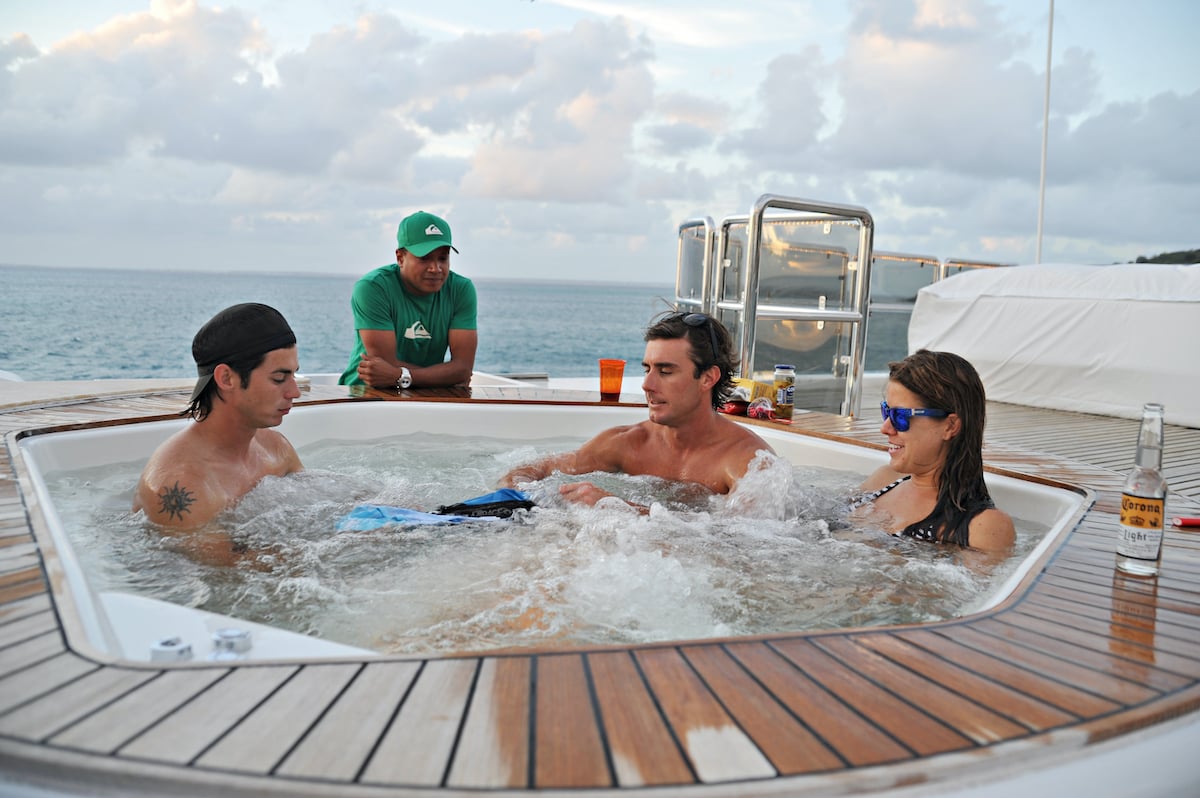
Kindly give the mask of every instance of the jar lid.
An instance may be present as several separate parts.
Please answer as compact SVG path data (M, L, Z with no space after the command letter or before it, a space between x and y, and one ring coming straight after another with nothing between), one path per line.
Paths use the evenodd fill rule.
M778 370L783 369L789 369L794 370L794 365L782 364L776 364L774 368Z

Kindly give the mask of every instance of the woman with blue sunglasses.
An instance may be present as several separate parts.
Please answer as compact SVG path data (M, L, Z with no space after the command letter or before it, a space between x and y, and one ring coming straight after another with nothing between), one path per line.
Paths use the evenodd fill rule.
M881 408L883 420L881 431L888 439L889 463L872 474L861 486L865 494L856 504L855 516L882 525L895 535L986 550L1006 551L1014 544L1015 532L1011 516L995 507L983 479L982 448L986 406L984 386L972 364L956 354L922 349L901 361L889 363L889 378Z

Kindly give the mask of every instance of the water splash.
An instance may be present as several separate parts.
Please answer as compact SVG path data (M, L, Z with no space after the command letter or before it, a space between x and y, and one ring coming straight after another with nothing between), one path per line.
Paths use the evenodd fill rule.
M650 477L615 474L589 475L602 489L651 508L642 516L615 499L590 507L568 504L558 496L557 485L580 478L554 475L530 487L540 505L505 522L475 522L454 526L393 526L366 533L335 533L339 518L361 501L429 509L489 491L508 468L537 454L571 448L577 441L550 441L533 450L524 442L416 435L367 447L323 441L300 451L308 470L285 478L267 478L221 519L222 530L252 553L234 568L197 564L176 541L161 536L127 509L138 463L60 475L50 491L97 589L126 590L385 652L432 653L518 647L635 643L925 621L953 617L982 598L1005 574L982 578L959 562L954 549L906 541L847 524L848 501L862 475L796 466L771 455L758 456L736 491L728 497ZM1035 545L1037 534L1021 531L1018 555Z

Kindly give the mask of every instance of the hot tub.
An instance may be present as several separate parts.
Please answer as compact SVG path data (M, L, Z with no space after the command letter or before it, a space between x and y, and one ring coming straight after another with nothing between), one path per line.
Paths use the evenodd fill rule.
M29 436L20 441L18 451L26 464L38 504L31 509L45 561L55 583L64 626L74 647L100 659L165 662L198 659L280 660L374 656L378 652L120 591L94 589L71 545L47 484L47 474L147 459L156 446L189 421L173 420L135 423ZM586 438L607 427L644 420L644 407L412 402L350 402L296 406L280 428L298 449L326 440L368 443L379 439L420 433L466 438L501 437L536 442L569 437ZM1049 530L976 612L999 604L1023 580L1029 567L1071 526L1085 498L1080 492L990 473L988 485L998 505L1024 520ZM757 427L777 452L796 466L818 466L865 475L886 461L886 454L881 450L799 433L783 427Z

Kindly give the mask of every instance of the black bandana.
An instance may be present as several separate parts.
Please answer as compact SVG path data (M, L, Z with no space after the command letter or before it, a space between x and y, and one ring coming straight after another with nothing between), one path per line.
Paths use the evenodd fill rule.
M277 310L266 305L255 303L244 303L222 310L199 330L193 340L192 351L197 367L198 378L190 401L195 401L210 382L216 366L234 360L243 360L265 354L276 349L287 348L296 345L296 337L287 322Z

